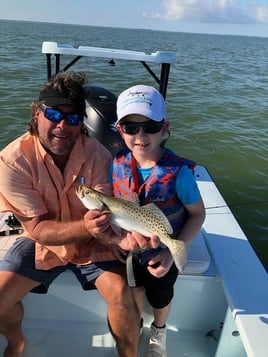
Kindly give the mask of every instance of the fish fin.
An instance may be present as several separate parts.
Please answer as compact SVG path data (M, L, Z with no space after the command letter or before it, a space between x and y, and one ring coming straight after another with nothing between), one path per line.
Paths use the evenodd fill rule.
M111 224L111 227L117 236L121 236L121 232L122 232L120 227L116 224Z
M173 233L173 229L168 219L162 211L157 207L155 203L150 203L143 206L142 205L142 209L147 210L153 213L156 218L160 220L164 226L167 232L167 233L171 235Z
M172 255L174 262L180 273L182 273L187 263L187 247L186 243L180 240L170 239L167 245Z
M137 193L133 192L132 192L130 193L129 193L125 195L124 195L123 199L131 202L140 206L140 201L138 196Z

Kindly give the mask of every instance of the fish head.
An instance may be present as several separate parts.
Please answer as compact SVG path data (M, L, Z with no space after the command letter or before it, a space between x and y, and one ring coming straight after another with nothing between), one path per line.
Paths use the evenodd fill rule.
M101 210L103 208L103 204L98 198L98 192L93 189L92 188L81 185L76 189L76 194L77 196L81 201L87 209L97 209Z

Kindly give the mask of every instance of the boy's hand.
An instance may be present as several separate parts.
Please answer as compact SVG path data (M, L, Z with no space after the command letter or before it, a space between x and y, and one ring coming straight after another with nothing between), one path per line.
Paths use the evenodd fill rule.
M171 254L168 248L167 248L160 251L159 254L154 257L148 262L148 266L147 268L150 273L154 276L158 278L165 276L170 269L173 263L173 259Z

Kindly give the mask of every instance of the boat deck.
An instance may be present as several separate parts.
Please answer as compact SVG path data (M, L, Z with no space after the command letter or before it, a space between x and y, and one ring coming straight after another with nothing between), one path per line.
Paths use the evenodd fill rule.
M116 356L113 339L108 331L105 323L96 324L93 326L89 323L83 325L72 322L66 322L62 327L62 322L52 321L45 327L44 322L40 320L40 328L36 329L36 319L33 327L30 327L30 321L28 327L24 329L27 340L27 346L23 355L26 357L55 357L59 356L70 357L76 356L83 357L87 357L91 356L98 357L107 357ZM167 351L169 357L181 357L185 356L200 357L205 357L214 356L214 343L212 339L208 339L199 332L187 330L173 331L169 329L167 334L168 342ZM146 351L148 346L149 332L149 328L145 328L141 337L140 343L139 356L142 357L146 356ZM4 338L0 335L0 346L3 347L5 343ZM0 348L0 356L3 352L3 348Z
M108 329L106 318L106 307L105 303L96 290L89 292L82 291L72 273L65 273L57 279L57 284L53 285L47 295L29 294L23 301L25 309L25 318L23 322L23 329L27 342L23 357L55 357L59 356L71 357L75 356L82 357L92 356L97 357L116 356L114 341ZM216 329L224 319L225 309L219 311L218 307L211 304L210 312L207 310L210 303L208 297L212 290L215 292L215 279L208 277L201 277L185 276L178 280L176 295L181 294L182 306L177 302L172 309L167 327L167 348L169 357L191 356L196 357L214 357L217 344L216 338L220 333L220 329L217 335ZM144 357L148 346L149 326L152 320L149 306L146 306L144 314L144 328L140 341L139 357ZM1 356L6 345L4 337L0 335L0 354ZM198 303L200 299L204 301L204 311L199 308ZM201 297L194 293L195 289L200 289ZM215 335L207 336L210 330L215 330ZM185 309L185 300L187 299L189 310ZM187 285L188 290L185 294L182 289ZM221 288L219 283L218 290L220 296ZM211 314L211 318L207 319L207 313ZM193 330L193 326L198 329Z

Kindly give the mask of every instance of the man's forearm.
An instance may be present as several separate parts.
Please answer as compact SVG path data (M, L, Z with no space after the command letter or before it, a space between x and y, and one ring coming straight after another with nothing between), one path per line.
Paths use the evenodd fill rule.
M82 220L70 222L58 222L49 220L45 220L39 223L34 229L32 233L33 238L35 238L40 244L49 246L50 245L62 245L74 243L91 237L93 236L85 229L84 224L83 218Z

